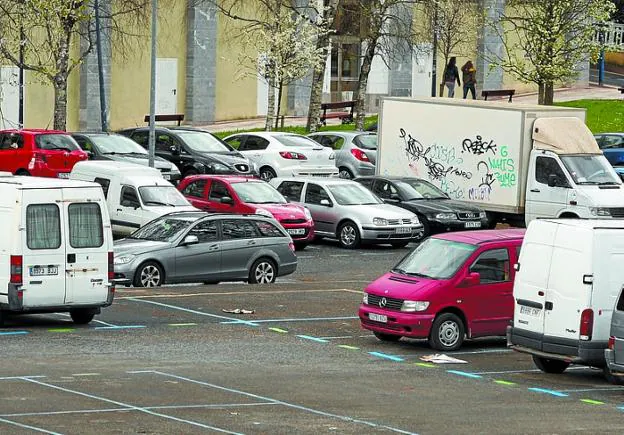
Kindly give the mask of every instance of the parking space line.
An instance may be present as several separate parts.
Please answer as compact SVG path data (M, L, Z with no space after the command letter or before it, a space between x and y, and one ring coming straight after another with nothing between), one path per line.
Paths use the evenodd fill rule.
M474 373L456 370L447 370L448 373L456 374L457 375L471 378L476 379L481 379L482 377L483 376Z
M588 392L599 391L623 391L624 387L599 387L597 388L592 388L574 389L570 389L560 390L561 392L572 393Z
M553 390L534 387L531 387L527 389L530 391L537 392L551 395L557 397L568 397L569 395L565 393L563 393L559 391Z
M345 320L353 320L359 318L356 316L347 316L343 317L327 317L305 318L297 318L275 319L255 319L252 321L254 324L269 323L295 322L307 322L322 321ZM241 319L236 319L233 321L229 321L219 322L222 324L232 324L241 323Z
M393 355L386 354L381 352L377 352L376 351L372 352L368 352L368 354L381 358L386 359L397 362L401 362L405 360L404 359L400 357Z
M93 319L92 322L93 322L105 325L106 326L117 326L107 322L96 319ZM71 315L67 313L52 313L60 316L68 318L72 316Z
M238 432L235 432L189 420L184 419L161 413L155 412L145 408L110 399L103 397L90 394L39 381L35 379L24 377L23 380L32 383L42 386L77 395L95 400L101 401L128 408L128 410L132 410L167 419L194 426L212 430L219 432L237 435L243 435Z
M404 434L417 435L416 433L385 425L371 422L344 415L335 414L280 400L243 391L193 379L167 373L158 371L153 371L154 374L205 386L227 392L234 393L249 397L266 401L318 415L339 419L343 421L351 422L365 425L371 427L385 429L390 431Z
M597 405L603 405L606 403L601 401L590 399L580 399L580 401L588 404Z
M72 376L83 377L95 376L99 376L102 374L98 373L79 373L75 374L72 374Z
M338 347L350 350L359 350L360 348L355 346L345 345L338 345Z
M193 326L197 326L197 323L170 323L169 326L174 327L180 327Z
M126 296L114 298L116 300L141 300L148 299L171 298L197 297L202 296L218 296L241 295L253 295L260 294L264 295L275 294L288 294L295 293L299 294L304 293L327 293L344 292L361 294L362 290L357 290L342 288L336 289L312 289L290 290L269 290L247 291L221 292L186 293L173 293L135 296ZM338 283L349 282L365 282L363 281L341 281Z
M517 385L516 383L508 381L502 380L494 380L494 383L501 385L509 386L513 386Z
M484 375L503 374L515 374L524 373L541 372L541 369L526 369L524 370L519 370L497 371L476 372L476 374ZM575 370L590 370L590 367L580 366L570 367L566 371Z
M53 435L63 435L61 433L46 430L41 428L16 422L2 418L0 418L0 422L1 422L19 427L23 429L29 429L38 432Z
M31 332L24 330L19 330L15 331L0 331L0 336L4 336L21 335L29 334Z
M295 335L299 338L300 338L304 339L321 343L328 343L328 340L323 339L306 335Z
M344 339L353 338L353 336L351 335L347 336L336 336L322 337L318 337L327 340L331 340Z
M142 329L147 327L144 325L124 325L120 326L107 326L95 327L91 329L98 330L113 330L134 329Z
M21 381L25 379L23 378L38 379L42 379L46 377L47 376L43 376L40 375L36 376L5 376L0 378L0 381Z
M431 363L418 362L413 364L420 367L433 368L437 367L436 365Z
M288 333L288 330L287 330L280 328L274 327L272 327L268 329L274 332L283 333L283 334Z

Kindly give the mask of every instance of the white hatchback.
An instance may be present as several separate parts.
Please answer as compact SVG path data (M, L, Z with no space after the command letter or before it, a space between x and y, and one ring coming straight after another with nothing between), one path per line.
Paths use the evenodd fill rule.
M334 176L339 174L335 164L335 152L329 148L324 147L311 139L301 135L283 132L251 132L230 135L223 140L236 149L257 165L261 178L267 181L276 177L307 176Z

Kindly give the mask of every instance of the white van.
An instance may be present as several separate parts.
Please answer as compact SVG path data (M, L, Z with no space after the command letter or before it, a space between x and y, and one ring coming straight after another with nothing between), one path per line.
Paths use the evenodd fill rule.
M605 368L604 351L608 345L612 314L616 299L624 284L624 220L534 220L529 226L522 245L513 292L515 303L513 325L508 328L507 337L509 346L518 351L532 354L536 366L543 371L550 373L561 373L572 363Z
M0 173L0 221L4 229L4 235L0 241L0 323L7 313L34 313L69 312L75 323L82 324L89 323L102 307L110 306L114 297L113 244L110 220L101 188L93 183L34 177L19 177L6 173Z
M113 234L117 236L126 236L152 220L174 211L197 211L171 183L165 180L159 170L141 165L123 162L103 161L84 161L75 165L70 174L71 179L95 182L101 185L107 204L111 219Z

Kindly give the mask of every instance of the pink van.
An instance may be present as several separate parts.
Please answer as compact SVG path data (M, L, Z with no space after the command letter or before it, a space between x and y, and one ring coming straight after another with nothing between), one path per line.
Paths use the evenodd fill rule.
M504 336L514 311L513 284L515 273L512 266L517 262L525 230L516 229L448 233L436 235L427 239L405 257L390 271L367 286L359 314L362 326L371 331L382 341L397 341L402 337L428 339L431 347L446 351L459 349L466 337L471 338L486 336Z

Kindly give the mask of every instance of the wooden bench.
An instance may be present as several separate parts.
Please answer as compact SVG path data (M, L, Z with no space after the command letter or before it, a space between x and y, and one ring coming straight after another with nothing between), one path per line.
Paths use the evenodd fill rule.
M180 126L182 121L184 120L184 114L167 114L163 115L155 115L155 122L165 122L176 121L178 126ZM145 115L144 120L144 122L149 123L150 121L150 115Z
M509 97L509 102L512 102L512 98L515 93L515 89L507 89L505 90L484 90L482 91L482 95L486 101L488 101L487 100L489 96L496 97Z
M321 115L320 120L323 125L326 125L326 120L340 118L343 124L353 122L353 113L356 101L347 101L328 103L321 103L321 109L323 110L323 114ZM328 113L327 110L338 109L343 109L346 108L350 108L350 112L342 111L332 111Z

